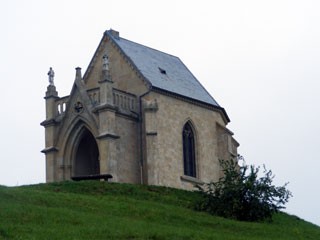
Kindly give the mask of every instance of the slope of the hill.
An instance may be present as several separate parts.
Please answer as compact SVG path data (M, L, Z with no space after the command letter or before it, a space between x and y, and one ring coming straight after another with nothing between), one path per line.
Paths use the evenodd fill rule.
M320 239L320 228L296 217L281 213L275 215L273 223L251 223L234 221L212 216L205 213L197 212L192 209L192 203L197 198L197 194L180 190L161 187L108 183L96 181L86 181L82 182L67 182L17 187L6 187L0 186L0 239L118 239L229 239L243 239L248 240L277 239L281 240L290 239Z

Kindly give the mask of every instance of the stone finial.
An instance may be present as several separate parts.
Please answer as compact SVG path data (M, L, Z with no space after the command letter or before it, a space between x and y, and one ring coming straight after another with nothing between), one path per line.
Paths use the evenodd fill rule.
M49 80L49 84L50 86L54 86L54 76L55 74L51 66L48 73L47 73Z
M81 68L79 67L75 68L76 70L76 80L79 80L77 79L81 80L82 78Z

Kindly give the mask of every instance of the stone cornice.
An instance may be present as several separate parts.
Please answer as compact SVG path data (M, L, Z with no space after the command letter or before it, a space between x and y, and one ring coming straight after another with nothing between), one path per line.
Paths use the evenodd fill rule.
M59 96L51 95L46 95L44 98L45 100L50 99L52 98L56 100L61 98L57 97Z
M55 118L51 118L51 119L44 120L44 121L40 123L41 126L46 127L57 125L58 123Z
M53 99L59 98L58 95L58 91L57 93L56 88L54 85L50 85L47 87L47 91L46 91L44 99L46 99L55 98Z
M123 117L127 119L134 120L132 121L136 121L138 122L140 118L139 117L138 113L132 112L129 113L120 111L116 111L116 116Z
M92 111L95 113L98 113L104 111L109 111L116 112L117 108L116 106L109 104L102 104L104 105L99 105L95 107Z
M59 150L55 147L51 146L52 147L48 147L42 150L41 152L45 154L52 152L56 152Z
M117 135L114 133L106 132L104 133L103 133L96 137L98 139L118 139L121 137Z

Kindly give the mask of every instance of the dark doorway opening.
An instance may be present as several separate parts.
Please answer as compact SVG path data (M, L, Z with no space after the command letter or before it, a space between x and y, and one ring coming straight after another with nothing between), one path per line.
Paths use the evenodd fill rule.
M81 135L81 138L78 145L75 156L74 167L74 176L83 176L88 175L99 174L100 172L99 159L99 152L98 147L96 141L94 137L89 130L85 129Z

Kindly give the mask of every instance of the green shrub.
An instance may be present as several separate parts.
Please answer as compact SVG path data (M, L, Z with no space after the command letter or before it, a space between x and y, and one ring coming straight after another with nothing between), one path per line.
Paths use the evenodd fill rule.
M218 182L211 182L198 187L202 196L201 200L196 203L196 209L199 210L208 212L214 215L245 221L253 221L272 220L272 214L282 209L292 195L290 191L286 189L287 183L279 187L272 185L272 183L274 176L271 171L263 167L263 177L258 177L260 167L248 166L243 162L242 166L238 165L239 160L244 160L240 155L237 161L231 160L227 161L221 160L220 162L224 175Z

